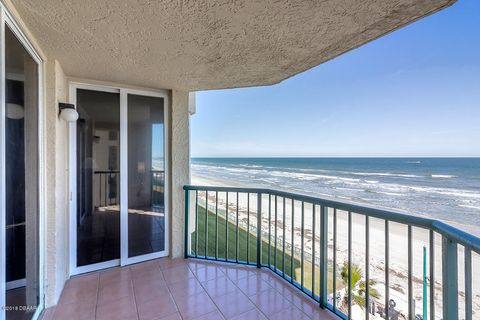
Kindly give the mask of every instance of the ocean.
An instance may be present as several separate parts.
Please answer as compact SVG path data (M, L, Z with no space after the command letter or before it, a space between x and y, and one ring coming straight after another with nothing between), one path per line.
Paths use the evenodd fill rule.
M264 187L358 203L364 205L400 210L412 215L425 216L452 223L456 226L465 225L467 231L480 230L480 158L192 158L192 176L201 178L220 182L224 185Z

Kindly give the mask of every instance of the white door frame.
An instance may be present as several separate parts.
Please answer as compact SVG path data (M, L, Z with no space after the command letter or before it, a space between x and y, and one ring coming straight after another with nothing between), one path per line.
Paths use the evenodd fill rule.
M69 240L70 246L69 250L70 256L69 263L70 275L80 274L117 266L120 264L120 259L116 259L89 265L77 267L77 151L77 122L68 123L69 148L68 146L69 178ZM69 101L76 106L77 95L76 94L77 89L84 89L102 92L116 93L120 93L119 89L101 86L77 83L70 83L69 90Z
M70 275L74 275L98 270L121 265L122 266L140 262L151 259L168 256L169 252L169 216L168 207L169 191L168 180L169 174L168 161L164 161L165 179L165 250L139 256L128 258L128 130L128 94L164 98L164 155L165 159L169 159L168 147L169 143L169 136L168 132L169 125L168 121L169 117L169 99L167 91L163 90L158 91L129 89L119 86L108 86L76 82L71 82L69 88L70 103L76 104L76 93L77 89L83 89L106 92L120 93L120 236L121 240L120 251L120 259L113 260L85 266L77 267L77 212L77 186L76 123L70 123L69 128L69 180L70 202L69 206L70 214L69 224L70 228Z
M44 119L45 115L44 100L44 62L6 7L0 1L0 75L1 79L0 84L0 190L0 278L0 306L5 306L6 300L6 279L5 266L6 259L5 242L6 244L5 223L6 214L5 207L5 194L6 190L5 179L5 113L5 82L6 75L5 62L5 26L7 25L32 58L37 63L38 89L37 100L38 110L38 176L38 210L39 218L38 222L39 242L39 280L39 303L33 315L32 319L38 319L44 308L44 265L45 235L44 230L45 178L45 158ZM0 308L0 320L5 319L5 310Z

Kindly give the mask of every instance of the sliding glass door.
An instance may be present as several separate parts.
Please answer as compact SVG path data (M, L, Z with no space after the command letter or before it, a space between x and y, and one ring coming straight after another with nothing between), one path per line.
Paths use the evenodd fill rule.
M70 133L71 152L70 166L76 168L70 178L73 195L71 205L73 251L71 256L72 274L76 274L119 265L129 264L167 255L167 226L165 170L166 112L166 95L162 93L141 92L115 88L77 84L73 84L71 91L72 101L76 106L79 116L77 123L71 124Z
M164 99L160 97L128 94L128 164L127 168L128 174L128 258L146 256L165 251L166 247L165 194L165 154L164 147L165 143L164 108Z
M0 319L30 319L38 312L41 301L40 252L40 218L39 191L40 180L39 169L40 156L39 141L39 61L27 50L25 41L13 24L2 22L4 30L1 40L4 46L2 72L2 95L0 129L1 144L0 175L0 185L1 241L1 294Z
M120 127L120 92L99 91L78 89L76 93L76 106L79 114L79 118L76 124L77 163L76 182L77 189L76 228L76 252L77 266L82 267L93 265L100 267L108 267L117 264L120 258L120 207L119 203L120 179L120 147L119 143ZM88 267L84 269L88 271Z

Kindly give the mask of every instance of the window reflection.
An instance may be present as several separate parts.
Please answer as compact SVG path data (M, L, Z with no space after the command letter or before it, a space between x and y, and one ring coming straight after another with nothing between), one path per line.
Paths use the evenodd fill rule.
M164 155L164 98L129 95L128 100L128 221L129 231L128 235L129 257L141 255L165 250L165 175L164 170L165 166Z

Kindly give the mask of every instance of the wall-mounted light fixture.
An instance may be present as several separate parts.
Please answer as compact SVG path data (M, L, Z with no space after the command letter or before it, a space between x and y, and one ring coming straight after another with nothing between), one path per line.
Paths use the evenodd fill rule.
M6 114L7 118L17 120L23 119L25 114L23 106L15 103L7 103L6 108Z
M76 107L72 104L64 103L59 103L59 117L64 120L68 122L74 122L78 120L79 115L75 108Z

